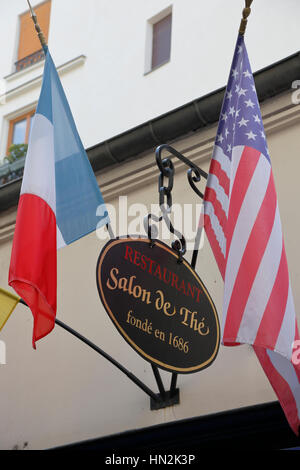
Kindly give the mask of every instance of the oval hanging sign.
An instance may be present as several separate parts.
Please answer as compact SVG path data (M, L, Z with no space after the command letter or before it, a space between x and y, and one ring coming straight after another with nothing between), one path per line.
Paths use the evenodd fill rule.
M107 243L100 254L97 266L97 285L101 300L108 314L122 336L144 359L166 370L178 373L193 373L210 366L218 353L220 338L220 328L216 309L202 281L186 260L178 264L178 255L163 242L157 240L152 248L148 239L140 238L118 238Z

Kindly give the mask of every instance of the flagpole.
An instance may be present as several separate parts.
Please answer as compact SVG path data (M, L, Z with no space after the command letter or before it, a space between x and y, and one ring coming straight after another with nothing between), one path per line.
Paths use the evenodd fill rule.
M38 23L37 17L29 1L30 0L27 0L27 2L29 6L30 11L32 20L33 20L34 25L39 38L40 42L45 53L47 52L47 43L44 35Z
M245 7L242 14L243 16L243 18L242 18L239 31L240 35L244 36L244 34L245 34L248 21L248 18L251 13L251 8L250 8L253 1L254 0L245 0Z

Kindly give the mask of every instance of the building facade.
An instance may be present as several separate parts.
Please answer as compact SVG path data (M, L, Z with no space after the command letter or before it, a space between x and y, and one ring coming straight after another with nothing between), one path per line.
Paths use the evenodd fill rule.
M158 171L153 150L159 145L167 142L204 170L208 172L222 100L232 58L243 2L191 2L156 0L106 1L50 0L43 3L33 2L63 84L79 131L110 213L114 232L119 235L143 231L142 218L158 200ZM179 375L180 404L151 412L149 398L115 367L57 325L51 335L38 343L36 352L31 347L32 315L25 306L19 305L3 330L0 338L6 348L5 363L0 366L2 388L0 438L0 449L24 448L44 449L111 435L125 431L142 429L275 401L276 397L251 348L245 345L234 348L221 347L217 358L212 366L197 374ZM254 4L246 39L255 77L274 172L296 309L300 306L297 284L300 275L298 242L300 226L297 210L300 110L297 91L300 67L297 21L300 6L297 1L282 2L278 0L269 5ZM11 150L29 143L31 122L39 96L43 70L43 57L27 12L27 2L20 0L8 3L0 0L1 14L0 38L7 47L1 50L0 157L8 157L0 168L0 286L6 288L15 221L25 155L15 156ZM156 392L157 387L151 368L121 337L105 312L98 295L96 283L96 265L99 254L109 237L104 228L58 252L58 318L88 338L130 370ZM189 244L187 259L191 260L198 213L201 201L188 185L185 164L174 160L176 174L172 201L185 208L187 217L179 216L174 223L187 237ZM221 320L223 284L207 240L202 238L196 269L212 296ZM161 371L165 387L169 387L171 374ZM283 23L289 24L288 30L279 35ZM203 190L205 181L198 185Z

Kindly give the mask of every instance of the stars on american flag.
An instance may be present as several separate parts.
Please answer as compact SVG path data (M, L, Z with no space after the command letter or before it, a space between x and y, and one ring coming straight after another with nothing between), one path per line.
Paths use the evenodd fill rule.
M216 143L230 159L231 158L234 147L240 145L246 145L256 148L268 158L268 151L266 141L255 85L248 58L244 45L239 45L238 50L230 74L229 83L226 92L220 119Z
M252 131L249 132L245 134L248 136L248 140L253 140L251 139L255 140L257 136L257 135L252 132Z
M240 88L238 94L239 97L244 96L246 96L247 89Z
M232 76L234 79L238 79L237 78L239 74L238 70L236 69L232 69Z
M250 72L248 71L250 70L247 70L243 72L244 77L252 79L251 78L252 76Z
M254 104L250 98L249 100L245 101L246 106L249 107L254 108L255 106L255 102Z
M246 120L243 118L238 122L239 126L239 127L246 126L247 128L247 125L249 121L250 120Z

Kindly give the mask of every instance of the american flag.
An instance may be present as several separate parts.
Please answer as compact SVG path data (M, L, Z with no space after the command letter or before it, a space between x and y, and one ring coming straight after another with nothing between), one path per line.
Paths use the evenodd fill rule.
M300 366L295 363L293 352L294 342L299 338L276 194L268 149L254 81L243 36L239 35L224 99L204 199L204 222L205 230L224 282L224 292L222 326L222 344L229 346L245 343L252 345L261 364L279 400L291 427L298 434L300 419Z

